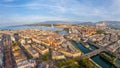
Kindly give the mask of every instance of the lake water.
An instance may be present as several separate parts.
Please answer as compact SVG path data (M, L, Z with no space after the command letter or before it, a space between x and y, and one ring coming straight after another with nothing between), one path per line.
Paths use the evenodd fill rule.
M48 30L50 30L54 32L57 30L59 30L59 34L62 35L64 35L68 33L69 32L65 31L61 28L56 28L43 26L0 26L0 30L14 30L27 29L32 29L30 28L35 29Z
M33 28L36 29L49 30L55 31L58 30L62 30L62 28L55 28L43 26L0 26L0 30L14 30L25 29L29 29Z

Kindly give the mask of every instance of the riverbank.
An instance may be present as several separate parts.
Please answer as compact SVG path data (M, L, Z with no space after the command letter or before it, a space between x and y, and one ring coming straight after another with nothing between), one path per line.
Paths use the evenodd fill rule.
M97 65L98 65L103 68L107 68L112 67L110 68L115 68L112 64L105 60L101 58L100 59L100 55L97 55L90 58L90 59L94 61L96 64ZM84 54L91 52L88 48L86 48L83 44L75 42L76 41L72 41L73 45L74 45L80 49ZM92 45L91 44L91 46L92 46Z
M111 56L108 54L104 52L105 53L100 53L100 56L104 59L111 63L112 64L116 67L118 67L118 66L115 61L118 60L116 58Z

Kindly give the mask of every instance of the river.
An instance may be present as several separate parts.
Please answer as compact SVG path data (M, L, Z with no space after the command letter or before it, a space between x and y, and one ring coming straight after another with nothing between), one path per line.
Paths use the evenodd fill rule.
M91 57L91 59L103 68L114 68L116 67L112 65L112 64L105 60L100 57L100 55L96 55L96 56ZM83 53L88 53L92 51L90 50L85 47L83 47L85 46L81 44L73 41L71 43L80 49ZM95 50L96 48L92 45L90 45L91 48Z

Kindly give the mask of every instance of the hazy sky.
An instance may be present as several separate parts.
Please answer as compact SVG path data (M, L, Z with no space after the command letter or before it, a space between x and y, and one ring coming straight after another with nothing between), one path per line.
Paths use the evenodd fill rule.
M16 24L31 23L45 21L52 21L56 20L63 21L91 21L96 22L94 21L109 20L115 20L119 21L120 19L120 0L0 0L0 24Z

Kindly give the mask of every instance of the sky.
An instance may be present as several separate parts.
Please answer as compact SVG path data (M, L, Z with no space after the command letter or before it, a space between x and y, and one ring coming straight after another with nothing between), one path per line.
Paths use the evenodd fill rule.
M89 21L94 22L108 20L116 21L120 21L120 0L0 0L0 25L9 25L14 24L12 25L19 24L23 24L36 23L46 21L66 21L70 22L79 21L81 22L86 21L84 22Z

